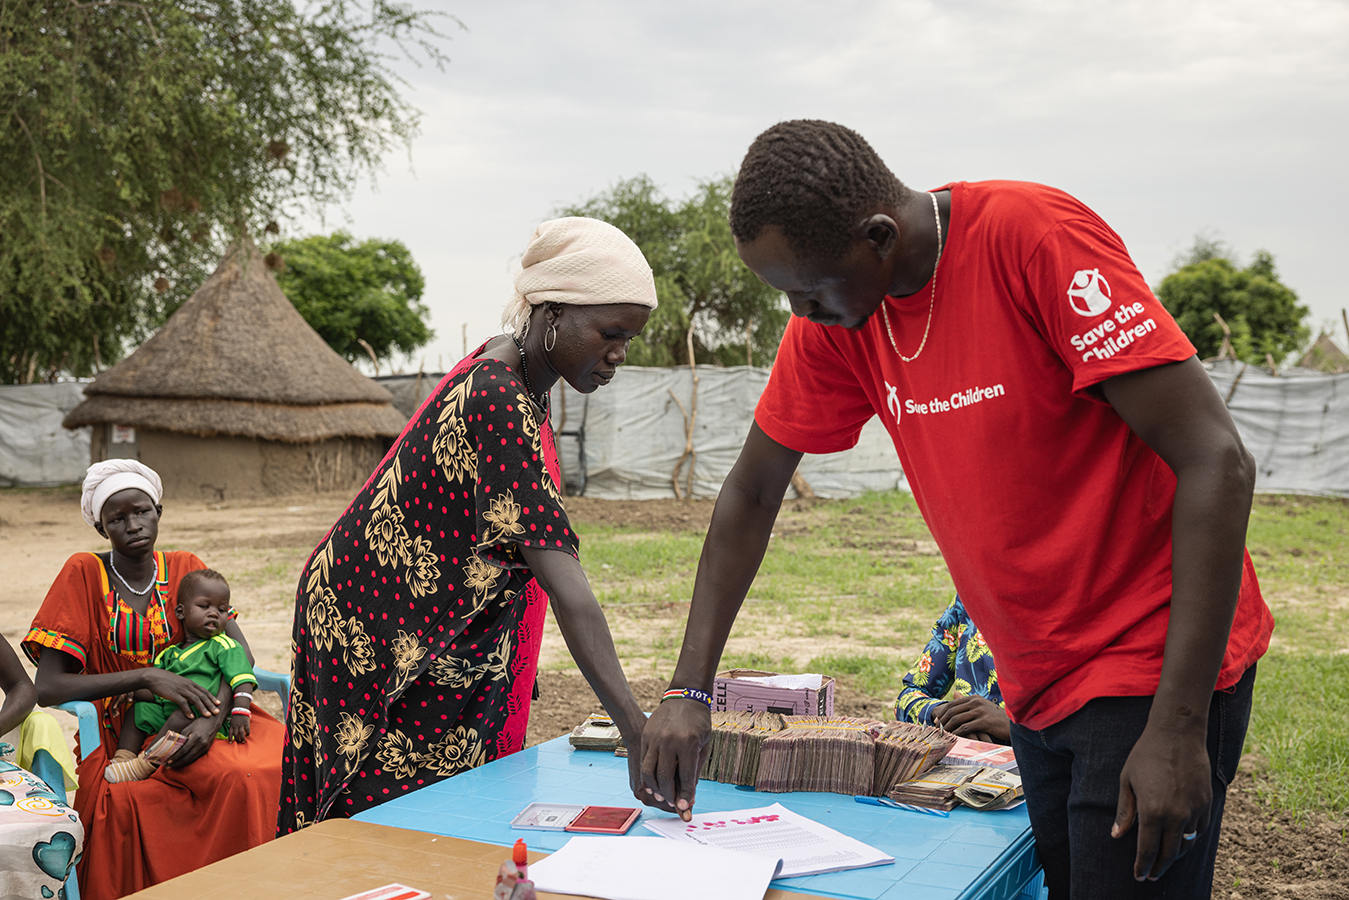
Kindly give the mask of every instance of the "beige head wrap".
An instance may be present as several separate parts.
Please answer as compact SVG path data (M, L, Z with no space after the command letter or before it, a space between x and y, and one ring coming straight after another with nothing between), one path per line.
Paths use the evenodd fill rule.
M654 309L658 304L652 271L637 245L619 229L603 221L580 217L565 217L544 222L534 230L514 277L514 292L503 313L502 325L506 332L518 336L523 335L532 306L544 303L583 305L631 303Z
M82 485L81 510L85 522L92 526L100 521L102 507L111 496L120 491L133 488L145 492L155 504L159 504L163 493L162 482L159 475L152 469L134 460L126 459L112 459L90 465Z

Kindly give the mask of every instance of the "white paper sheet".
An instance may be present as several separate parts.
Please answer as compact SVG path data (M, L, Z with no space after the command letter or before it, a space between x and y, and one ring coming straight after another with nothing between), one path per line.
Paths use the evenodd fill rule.
M747 682L796 690L803 689L818 690L822 687L823 676L819 674L796 674L792 675L754 676L742 676L734 679L739 682Z
M753 900L764 896L780 865L780 859L655 837L582 836L572 838L561 850L529 866L528 875L538 890L569 894L581 894L611 900L686 900L694 897L704 900Z
M760 855L766 858L783 860L779 877L791 877L894 863L894 857L789 810L778 803L763 808L697 815L688 824L675 817L653 819L643 823L645 827L666 837L681 841Z

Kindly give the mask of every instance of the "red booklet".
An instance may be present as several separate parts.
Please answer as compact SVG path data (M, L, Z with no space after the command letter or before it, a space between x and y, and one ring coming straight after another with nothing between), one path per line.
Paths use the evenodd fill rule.
M565 831L602 834L620 835L625 834L640 816L640 809L634 808L587 806L572 822L565 827Z

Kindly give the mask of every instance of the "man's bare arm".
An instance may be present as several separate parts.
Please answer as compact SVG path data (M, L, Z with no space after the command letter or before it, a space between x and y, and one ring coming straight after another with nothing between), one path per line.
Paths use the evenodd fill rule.
M727 637L761 563L783 497L802 454L773 441L755 423L719 495L699 563L689 616L672 686L710 690ZM643 786L637 798L690 819L702 753L711 733L708 708L697 700L675 699L662 703L646 725L641 773Z
M1145 730L1133 749L1122 774L1118 811L1112 834L1120 838L1138 822L1135 879L1157 879L1188 846L1182 835L1208 829L1212 798L1211 771L1206 744L1209 706L1224 656L1240 592L1246 532L1255 479L1255 466L1210 378L1196 358L1118 376L1102 383L1103 394L1136 434L1166 462L1177 478L1172 521L1172 601L1160 681Z

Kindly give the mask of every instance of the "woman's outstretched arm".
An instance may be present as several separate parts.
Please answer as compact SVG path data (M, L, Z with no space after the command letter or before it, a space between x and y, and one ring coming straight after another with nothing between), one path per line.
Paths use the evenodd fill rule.
M69 654L52 648L45 648L39 659L36 683L38 702L44 706L53 706L72 700L91 700L131 693L139 689L147 689L158 696L176 703L186 716L194 719L197 715L214 716L219 712L219 704L211 694L185 677L152 666L113 673L85 673L78 659Z
M722 652L736 617L763 559L782 499L803 454L778 443L753 424L740 455L719 494L699 562L693 595L680 654L671 686L711 691ZM708 709L697 700L675 699L664 703L652 716L644 738L643 789L637 796L645 803L679 813L686 821L690 819L703 752L712 734Z
M579 562L567 552L522 546L521 550L533 574L548 595L558 624L570 652L595 693L618 727L628 748L630 776L634 792L639 785L638 774L641 758L641 738L646 719L633 695L619 662L606 619Z

